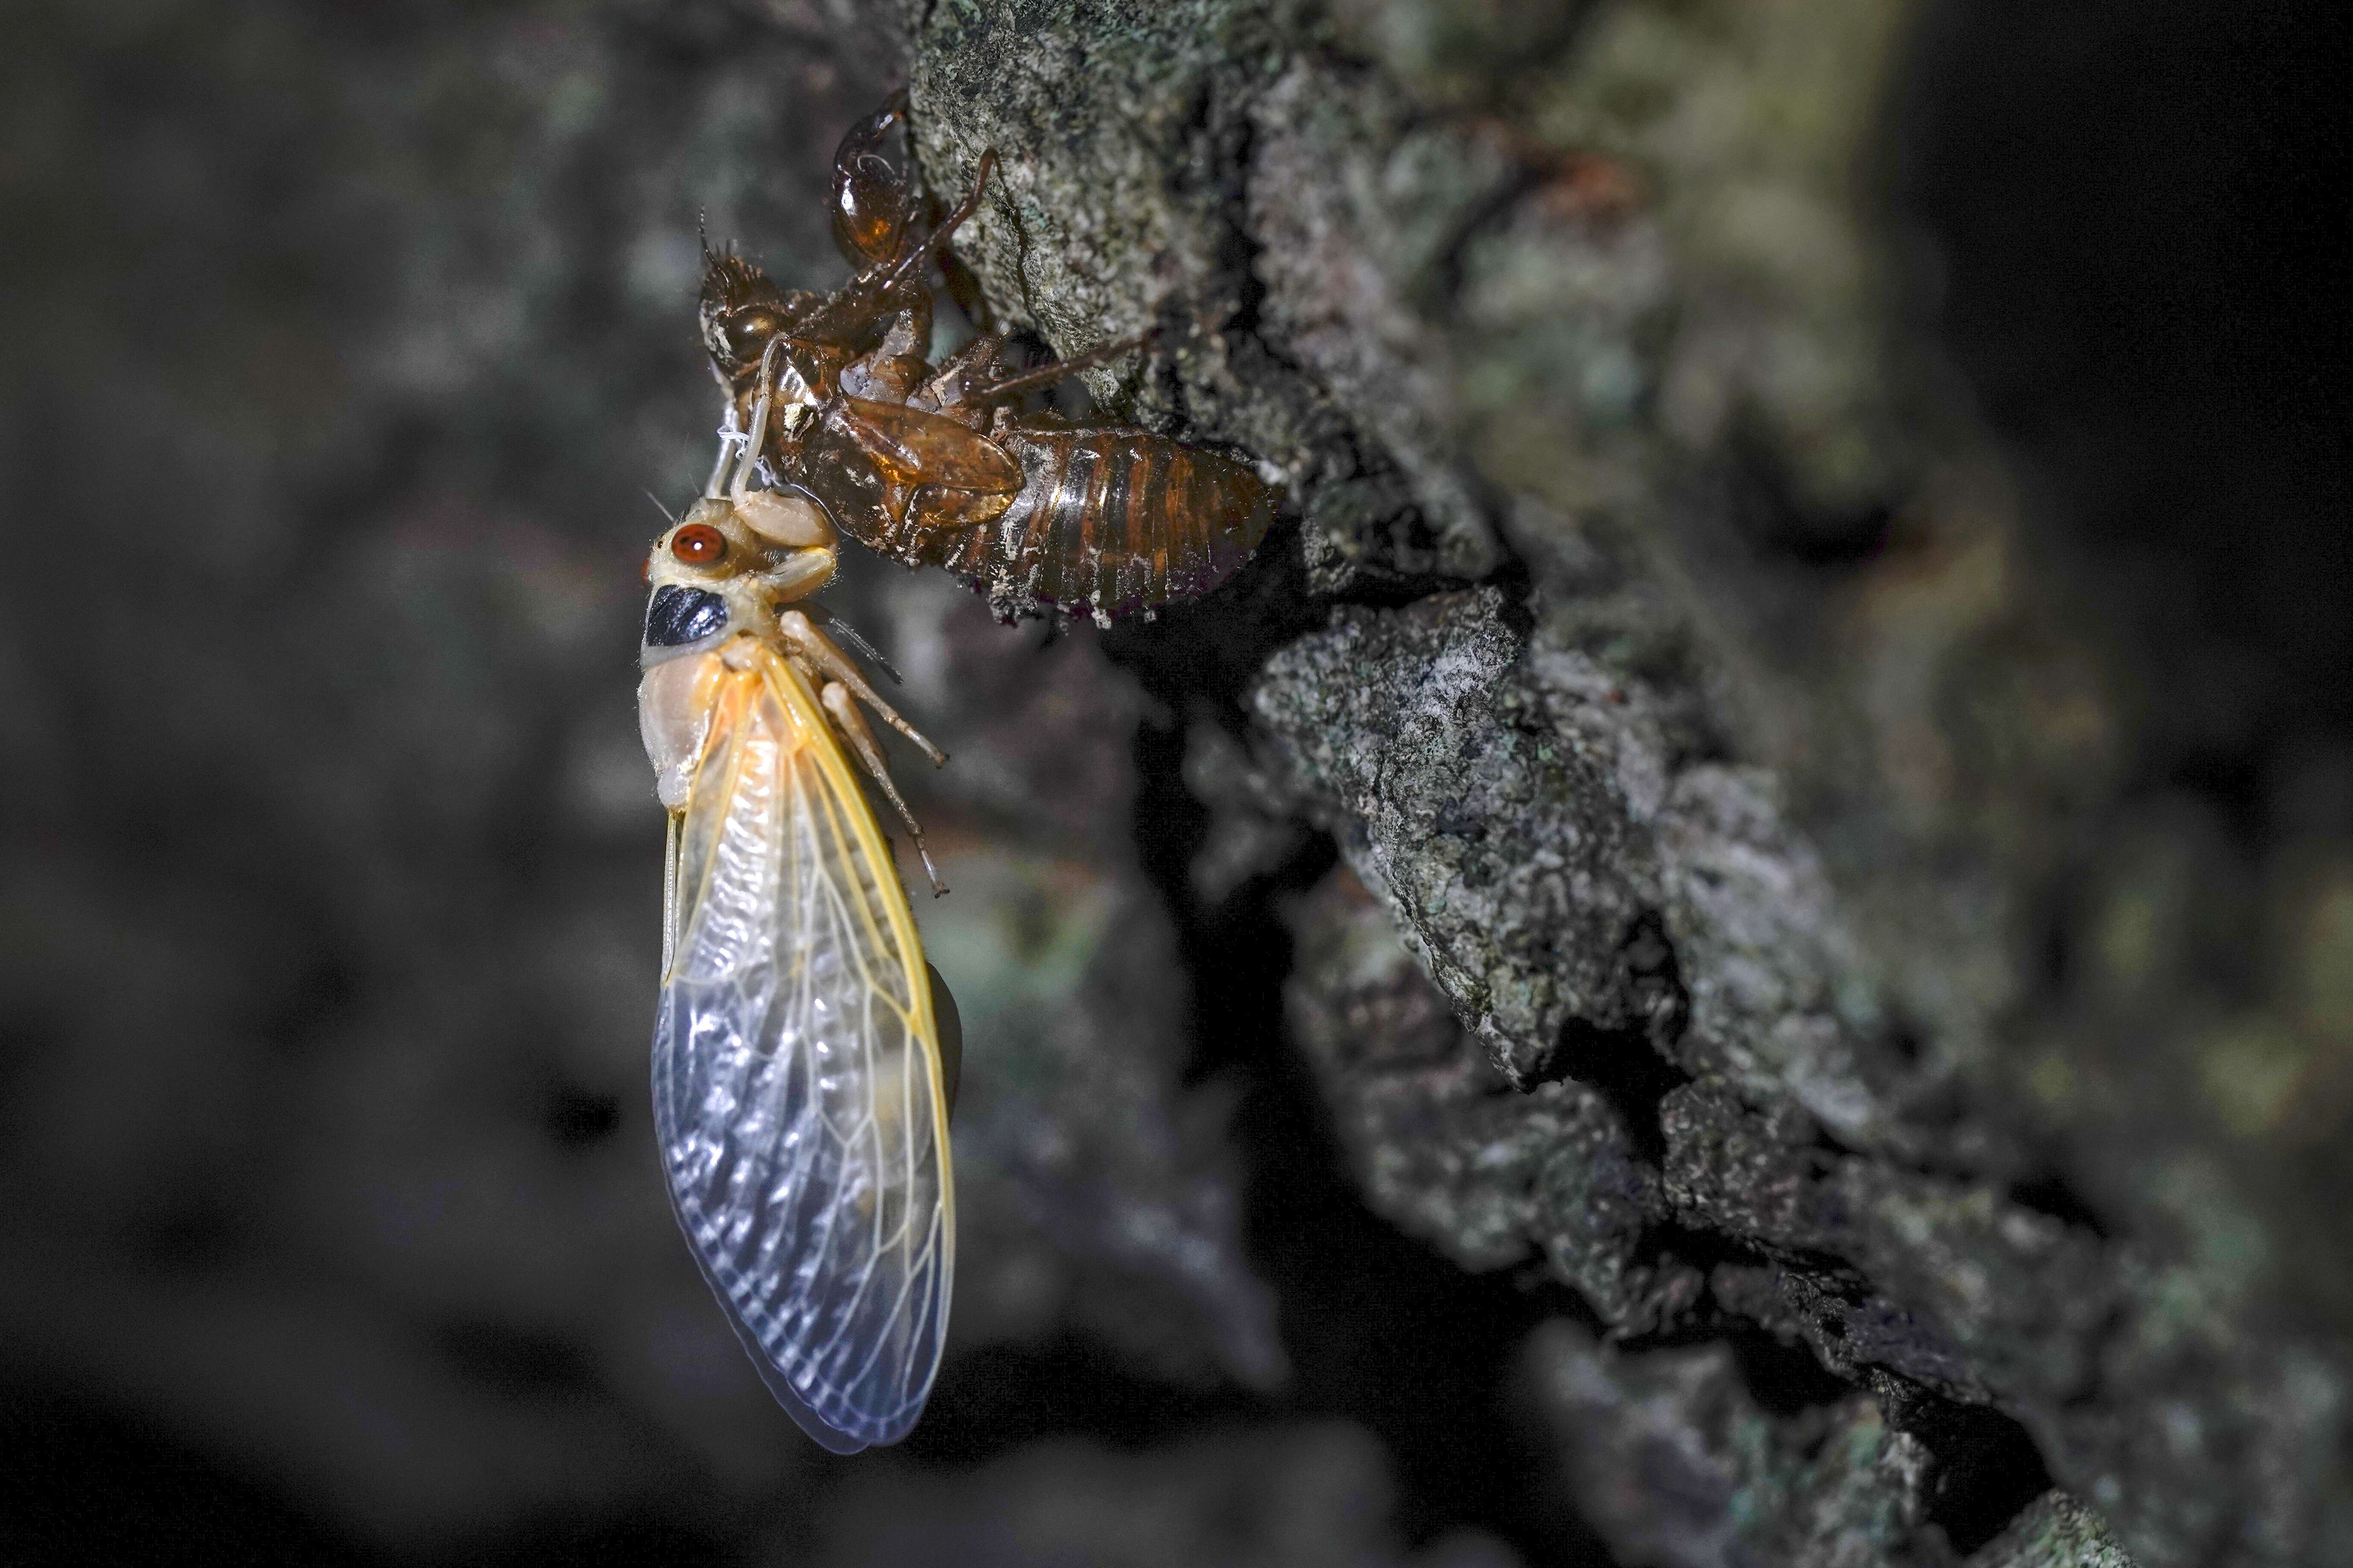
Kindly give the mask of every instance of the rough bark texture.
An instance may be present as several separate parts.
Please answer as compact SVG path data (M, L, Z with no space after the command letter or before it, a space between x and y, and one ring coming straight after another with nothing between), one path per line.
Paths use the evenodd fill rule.
M2168 824L2211 808L2169 781L2181 742L2149 716L2152 679L2087 561L2034 512L1907 316L1879 146L1915 45L1917 8L1894 2L1464 8L1430 1L938 2L913 17L915 134L934 188L958 192L990 146L1008 174L958 247L997 312L1069 353L1156 323L1164 352L1142 381L1096 393L1186 437L1239 444L1281 468L1301 521L1282 593L1324 606L1260 662L1248 690L1253 762L1225 810L1292 813L1326 832L1500 1079L1483 1081L1401 973L1366 974L1347 896L1329 889L1302 908L1294 1008L1374 1203L1473 1268L1539 1250L1613 1336L1769 1330L1876 1398L1905 1456L1783 1488L1787 1496L1885 1495L1888 1521L1936 1515L1971 1548L2052 1480L2097 1505L2144 1563L2317 1562L2353 1554L2345 1226L2327 1219L2353 1085L2344 1068L2353 887L2340 820L2286 824L2241 851ZM1880 1561L1904 1531L1811 1557L1798 1525L1754 1561ZM1671 1550L1629 1522L1626 1551L1713 1562L1698 1533Z

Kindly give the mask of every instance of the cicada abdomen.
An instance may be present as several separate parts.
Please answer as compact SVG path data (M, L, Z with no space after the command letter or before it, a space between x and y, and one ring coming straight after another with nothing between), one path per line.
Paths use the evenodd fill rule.
M1233 574L1262 540L1274 515L1269 491L1251 470L1219 453L1183 445L1136 428L1103 426L1013 427L992 437L1022 465L1023 484L1001 512L977 524L966 522L955 500L918 494L902 533L887 547L904 561L940 565L1002 602L1029 600L1111 616L1204 592Z
M1274 516L1271 494L1253 471L1229 458L1130 427L1019 421L1000 425L986 438L940 416L849 400L828 408L785 466L851 538L910 565L938 565L987 594L1000 608L1026 610L1043 605L1106 618L1205 592L1232 574L1262 540ZM914 439L899 432L937 429L942 454L922 462L902 455ZM987 455L1002 467L994 476L974 459L951 465L950 453Z

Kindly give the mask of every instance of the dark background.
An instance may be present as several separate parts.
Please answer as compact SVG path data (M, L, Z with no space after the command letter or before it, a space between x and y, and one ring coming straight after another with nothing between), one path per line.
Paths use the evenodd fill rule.
M714 405L691 331L698 215L791 282L839 280L819 201L832 142L897 81L892 34L847 5L340 6L159 3L16 7L0 77L6 309L0 446L14 564L0 658L0 1560L61 1561L1606 1562L1561 1500L1514 1371L1527 1331L1572 1307L1556 1287L1461 1273L1360 1207L1282 1033L1283 901L1329 868L1329 844L1303 835L1275 872L1207 898L1187 872L1206 827L1174 770L1204 698L1118 638L998 626L960 589L860 561L839 601L908 671L907 710L957 757L918 793L956 896L923 916L967 1018L967 1091L956 1131L965 1229L952 1354L925 1424L903 1448L842 1462L817 1453L770 1405L703 1293L662 1200L645 1115L660 825L633 730L636 565L658 519L701 480ZM1951 354L2083 565L2152 585L2123 628L2162 694L2168 765L2254 836L2280 811L2279 757L2342 754L2353 725L2353 534L2348 534L2342 57L2304 9L1953 2L1939 11L1890 124L1889 194L1928 236L1912 280Z

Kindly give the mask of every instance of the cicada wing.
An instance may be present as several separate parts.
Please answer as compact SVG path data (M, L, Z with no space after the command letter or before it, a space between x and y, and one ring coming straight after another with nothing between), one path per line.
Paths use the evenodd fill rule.
M655 1122L670 1196L697 1259L773 1393L813 1439L837 1453L897 1440L912 1427L929 1393L944 1342L953 1268L953 1193L938 1041L924 961L888 850L802 677L765 652L754 669L730 678L688 804L680 851L676 951L662 992L653 1058Z
M1021 489L1025 474L1019 462L995 441L953 418L897 404L846 395L828 407L827 419L895 477L907 484L932 484L960 489L1008 494Z

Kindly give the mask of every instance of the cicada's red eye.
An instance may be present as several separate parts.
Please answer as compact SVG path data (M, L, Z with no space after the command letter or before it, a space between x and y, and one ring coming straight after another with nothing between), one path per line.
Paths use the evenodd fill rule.
M725 554L726 542L724 535L717 529L706 523L689 523L676 530L670 543L671 553L679 562L694 565L707 565L718 561Z

